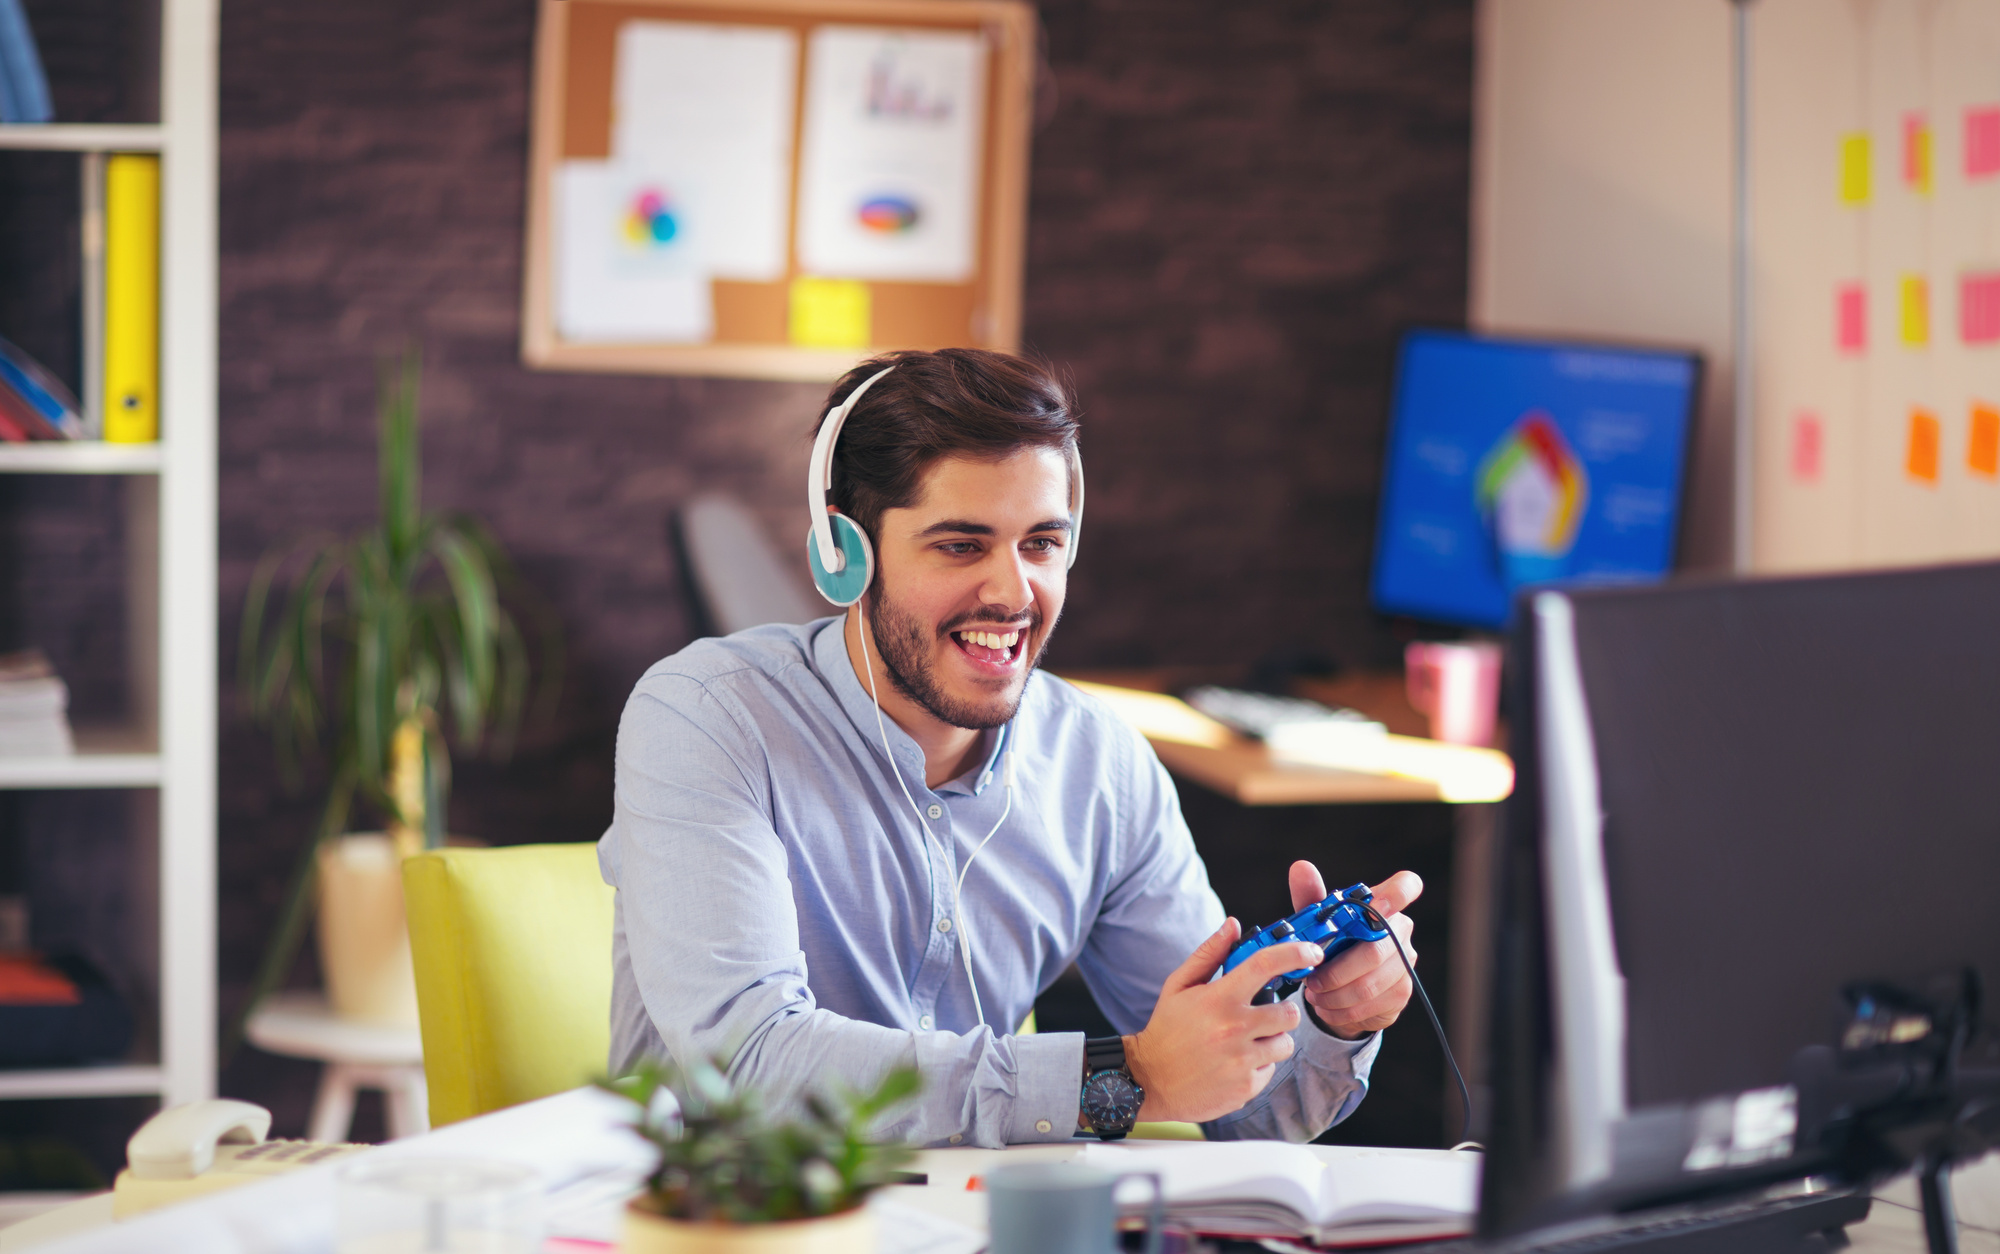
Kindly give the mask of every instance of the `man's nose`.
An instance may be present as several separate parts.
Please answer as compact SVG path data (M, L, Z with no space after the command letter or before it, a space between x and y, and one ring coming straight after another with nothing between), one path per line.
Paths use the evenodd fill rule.
M1034 594L1026 565L1020 554L1011 548L995 550L992 560L987 564L986 577L980 590L981 599L984 604L1002 606L1011 614L1019 613L1033 603Z

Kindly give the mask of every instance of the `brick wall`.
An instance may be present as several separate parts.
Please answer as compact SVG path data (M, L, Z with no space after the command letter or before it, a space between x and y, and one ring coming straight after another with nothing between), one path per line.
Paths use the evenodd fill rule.
M1463 320L1470 152L1471 0L1050 0L1042 5L1049 69L1033 156L1026 339L1073 374L1084 404L1091 501L1089 544L1051 660L1061 666L1237 661L1297 650L1362 664L1392 657L1394 640L1366 608L1366 576L1393 335L1403 324ZM222 12L221 553L224 675L233 674L235 629L251 567L266 547L310 530L362 526L373 512L373 362L411 337L424 345L427 497L483 515L560 615L570 666L561 706L506 765L460 763L452 826L499 842L592 839L608 818L614 721L634 679L697 630L667 536L670 511L700 486L739 492L788 546L801 525L796 498L818 386L529 372L516 354L532 6L527 0L230 0ZM241 993L315 809L312 794L283 787L266 744L225 691L221 765L222 961L225 1006ZM299 1104L301 1074L241 1062L229 1086L285 1108ZM89 108L125 108L119 93L71 89Z

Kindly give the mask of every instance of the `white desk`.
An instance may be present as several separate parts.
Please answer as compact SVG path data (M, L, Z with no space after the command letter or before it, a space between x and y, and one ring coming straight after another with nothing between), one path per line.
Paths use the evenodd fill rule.
M649 1165L644 1146L623 1130L624 1103L588 1089L563 1094L380 1147L383 1155L464 1155L523 1163L542 1171L557 1205L598 1200L615 1212L618 1197ZM333 1166L308 1169L136 1218L27 1247L41 1254L116 1254L197 1249L208 1254L331 1254L335 1211ZM961 1223L984 1224L984 1196L964 1190L967 1177L987 1172L1000 1160L1062 1159L1076 1152L1073 1145L1043 1145L996 1151L970 1149L925 1151L915 1168L930 1175L933 1188L895 1190L897 1201ZM1858 1254L1920 1254L1924 1247L1919 1214L1879 1201L1868 1221L1849 1230ZM2000 1230L2000 1155L1956 1172L1954 1190L1962 1221ZM2000 1236L1968 1228L1960 1236L1966 1254L2000 1252ZM1906 1179L1885 1187L1882 1197L1914 1206L1915 1190Z

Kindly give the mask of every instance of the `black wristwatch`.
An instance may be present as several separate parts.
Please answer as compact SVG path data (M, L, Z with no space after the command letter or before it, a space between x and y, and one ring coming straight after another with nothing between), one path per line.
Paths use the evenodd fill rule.
M1094 1133L1104 1140L1122 1139L1132 1130L1144 1100L1144 1091L1133 1079L1127 1066L1123 1037L1086 1038L1080 1106L1085 1122Z

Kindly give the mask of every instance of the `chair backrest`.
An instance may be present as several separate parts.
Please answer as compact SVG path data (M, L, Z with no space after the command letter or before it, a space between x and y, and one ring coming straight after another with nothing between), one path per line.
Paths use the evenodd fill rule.
M593 843L438 849L405 860L403 874L433 1127L577 1087L605 1070L609 1048L614 890L602 881Z

